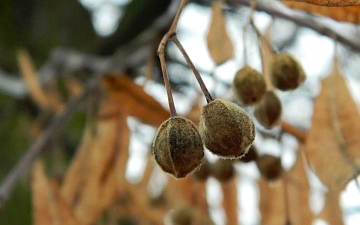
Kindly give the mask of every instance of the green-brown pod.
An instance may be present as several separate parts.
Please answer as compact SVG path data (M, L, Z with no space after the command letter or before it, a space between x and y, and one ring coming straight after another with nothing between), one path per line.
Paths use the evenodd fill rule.
M228 158L236 158L240 157L247 152L255 137L255 127L253 122L248 113L237 105L228 101L216 99L205 105L201 110L199 128L200 135L205 146L213 153L221 157Z
M187 118L179 116L174 116L162 123L158 130L152 145L152 151L158 165L166 172L171 174L177 178L183 178L196 169L204 162L204 153L203 144L200 136L194 124Z
M258 122L265 127L265 128L270 129L277 125L281 117L282 109L281 101L280 100L276 94L272 91L267 91L261 100L255 107L254 111L254 115Z
M209 176L210 176L211 172L211 166L209 162L207 161L205 161L200 167L199 169L194 171L193 176L196 181L206 181Z
M266 154L257 158L256 163L257 166L262 177L269 181L274 180L278 178L282 175L283 169L281 163L281 159L278 157L272 155Z
M250 67L247 65L241 69L235 74L234 79L232 84L232 88L234 95L235 99L237 100L239 104L246 106L251 105L259 101L266 90L266 86L264 78L262 74L255 70Z
M195 217L194 213L195 209L190 206L184 205L185 206L178 207L173 210L170 215L170 218L173 225L189 225L194 224L194 221Z
M306 78L306 76L299 62L293 58L290 54L286 52L282 52L275 55L272 62L271 67L271 81L274 86L278 89L283 91L296 89L298 87L303 83Z
M252 146L250 147L248 152L243 156L240 158L239 159L240 161L244 163L248 163L252 161L255 161L257 159L258 155L257 156L257 151L254 145L250 145Z
M235 174L235 170L231 160L226 160L220 159L213 163L213 164L211 168L211 175L219 181L221 182L225 182L231 179Z

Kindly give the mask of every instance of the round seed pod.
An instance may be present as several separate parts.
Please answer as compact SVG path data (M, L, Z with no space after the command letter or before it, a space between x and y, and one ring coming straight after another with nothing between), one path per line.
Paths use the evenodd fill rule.
M241 69L236 73L232 84L232 88L234 95L235 99L237 100L239 104L246 106L251 105L259 101L266 90L266 86L264 78L262 74L255 70L247 65Z
M244 163L248 163L252 161L255 161L257 159L258 155L257 156L257 151L254 145L250 145L252 146L250 147L248 152L243 156L240 159L239 157L239 161Z
M277 125L280 120L282 111L282 107L281 102L277 95L272 91L267 91L264 95L260 102L256 105L254 111L254 115L258 122L265 127L265 128L270 129Z
M211 171L211 166L209 162L207 161L205 161L200 167L198 170L194 171L194 173L192 174L195 179L195 180L200 181L206 181L207 179L210 175Z
M253 122L249 115L241 108L237 105L228 101L216 99L209 103L202 108L200 113L199 132L205 146L213 153L224 158L236 158L240 157L247 152L255 137L255 127Z
M164 171L171 174L177 178L184 178L191 172L197 169L204 161L204 150L201 138L194 124L187 118L179 116L169 117L165 122L164 121L158 129L157 133L152 145L152 150L156 162Z
M281 159L278 157L272 155L266 154L257 158L256 163L257 166L262 177L269 181L274 180L280 177L283 171L283 169L281 163Z
M220 159L213 163L213 164L211 168L211 175L219 181L221 182L225 182L229 180L234 176L235 172L235 170L231 160L226 160Z
M188 206L184 206L176 208L170 214L171 221L173 225L189 225L193 224L194 218L194 212L193 214L194 209L192 207Z
M274 86L280 90L284 90L283 91L296 89L298 87L303 83L306 78L306 76L300 64L290 54L286 52L282 52L275 55L272 62L271 67L271 81Z

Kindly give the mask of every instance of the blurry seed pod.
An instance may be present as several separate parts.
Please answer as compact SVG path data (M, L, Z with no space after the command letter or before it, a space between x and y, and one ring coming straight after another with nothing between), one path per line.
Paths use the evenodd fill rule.
M255 104L254 115L258 122L265 127L265 128L270 129L277 125L278 125L279 122L281 117L282 109L282 105L280 100L276 94L272 91L267 91L264 95L260 102L256 105Z
M225 182L231 179L235 174L235 170L231 160L227 159L220 159L213 163L213 164L211 167L211 175L219 181L221 182Z
M234 96L238 103L245 106L254 104L259 101L266 90L266 86L264 78L262 74L255 70L250 67L251 66L246 65L246 66L236 72L232 85L232 89L234 94Z
M157 133L152 145L152 150L156 162L162 169L164 171L171 174L177 178L183 178L196 169L204 162L204 150L201 138L194 124L187 118L179 116L174 116L164 121L158 129Z
M209 103L202 108L200 114L199 132L204 144L212 153L224 158L238 158L247 152L255 137L255 127L253 122L248 113L237 105L228 101L216 99Z
M175 208L170 214L172 225L190 225L194 223L194 217L195 217L193 208L189 206L180 206L182 207Z
M278 178L282 175L283 169L281 163L281 158L272 155L266 154L263 155L258 157L256 161L256 164L262 177L270 181L274 180Z
M300 63L295 59L289 53L285 52L282 52L275 55L271 64L271 81L274 86L278 89L284 91L296 89L298 87L303 83L306 78L306 76Z
M252 146L250 147L248 152L243 156L240 159L239 157L239 161L244 163L248 163L252 161L255 161L257 159L258 155L257 156L257 151L254 145L250 145Z
M205 161L200 167L199 169L194 171L192 175L196 181L206 181L209 176L210 176L211 172L211 166L209 162L207 161Z

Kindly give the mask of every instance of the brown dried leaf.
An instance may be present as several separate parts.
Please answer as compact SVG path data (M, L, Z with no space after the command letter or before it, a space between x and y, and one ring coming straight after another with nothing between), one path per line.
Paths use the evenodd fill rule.
M358 6L335 7L333 8L324 6L314 5L306 3L300 2L293 2L285 1L287 2L282 2L286 5L291 8L304 10L310 13L316 14L332 18L333 19L342 22L346 22L358 24L360 23L360 7Z
M311 193L310 189L310 185L308 181L308 177L306 171L307 166L306 161L304 154L304 146L300 146L300 147L297 151L297 157L295 165L285 174L285 178L287 181L288 193L289 201L288 206L290 210L290 214L291 224L295 225L308 224L312 224L314 216L310 208L309 200Z
M222 193L223 191L223 203L222 203L226 216L226 224L231 225L237 225L238 223L238 205L237 201L238 197L236 182L238 180L234 178L226 182L221 183Z
M43 163L39 160L35 162L34 161L33 172L32 188L33 194L33 221L35 225L60 224L66 224L73 225L78 224L71 210L69 205L62 198L58 189L56 185L52 185L52 184L45 175Z
M285 1L302 2L308 3L316 5L326 6L331 7L336 7L351 6L360 5L360 0L346 0L348 1L340 0L282 0Z
M344 224L343 219L343 213L340 204L340 192L327 192L325 196L325 200L324 207L320 213L318 217L328 222L329 225L342 225Z
M293 225L311 224L314 217L309 206L310 188L305 170L304 159L302 156L303 150L303 145L298 149L297 156L297 160L294 166L283 176L285 180L270 184L265 180L261 178L258 182L260 191L260 211L263 225L271 225L284 224L286 220L286 206L289 211L290 221ZM285 207L285 191L287 191L288 201Z
M144 123L157 127L164 121L169 118L169 112L157 101L152 97L145 92L141 86L137 85L129 78L124 75L119 76L113 75L109 75L104 77L103 82L103 86L108 91L109 97L105 100L104 105L107 105L107 107L101 111L101 116L112 116L117 114L120 112L126 113L128 115L136 117Z
M117 149L117 143L122 134L118 128L124 126L127 130L126 121L124 118L112 118L114 119L102 120L97 124L96 134L88 152L83 160L83 170L79 173L84 177L81 184L76 192L76 203L74 206L74 212L79 221L83 224L93 224L107 207L115 200L116 183L115 168L117 151L127 151L128 149Z
M234 50L232 42L227 32L226 27L226 22L225 17L222 10L222 1L218 1L213 2L212 9L212 16L211 21L207 35L206 39L209 52L211 57L214 61L217 66L222 64L234 56Z
M63 108L63 106L58 98L52 98L50 101L48 94L41 86L39 81L36 75L36 70L33 62L29 54L26 50L19 50L17 54L18 63L19 65L21 74L28 88L31 98L41 107L47 109L52 109L57 112L61 111ZM53 97L56 95L52 94L51 96Z
M333 191L337 191L343 189L351 178L359 172L360 158L360 139L357 137L360 132L360 118L359 113L350 93L343 78L340 73L336 64L331 75L322 80L322 90L315 102L311 128L309 131L306 144L306 153L309 164L314 171L325 185Z

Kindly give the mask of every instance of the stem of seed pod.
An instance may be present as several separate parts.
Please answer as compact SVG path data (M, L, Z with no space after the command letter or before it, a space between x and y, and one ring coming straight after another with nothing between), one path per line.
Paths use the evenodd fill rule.
M172 24L169 30L164 36L161 41L158 47L157 53L159 57L163 76L165 86L167 93L170 112L171 117L175 116L177 115L173 99L169 78L167 72L165 58L165 50L166 44L171 36L173 36L176 32L177 27L180 16L182 11L186 4L187 4L188 0L182 0L179 7Z
M204 94L207 101L207 103L209 103L214 100L213 98L207 89L206 85L204 83L200 74L192 62L190 58L180 42L177 38L176 34L172 35L174 36L171 36L172 41L174 42L182 54L186 61L188 65L192 70L198 82L203 93Z
M276 54L277 52L271 44L268 39L264 38L263 36L256 26L252 18L250 20L250 24L256 34L259 39L263 40L263 41L270 51L271 53Z
M158 52L158 54L160 61L163 77L165 86L167 93L168 100L170 112L170 116L172 117L177 115L176 108L175 110L175 105L173 99L170 82L169 79L167 72L165 60L164 53L162 50L162 52Z

